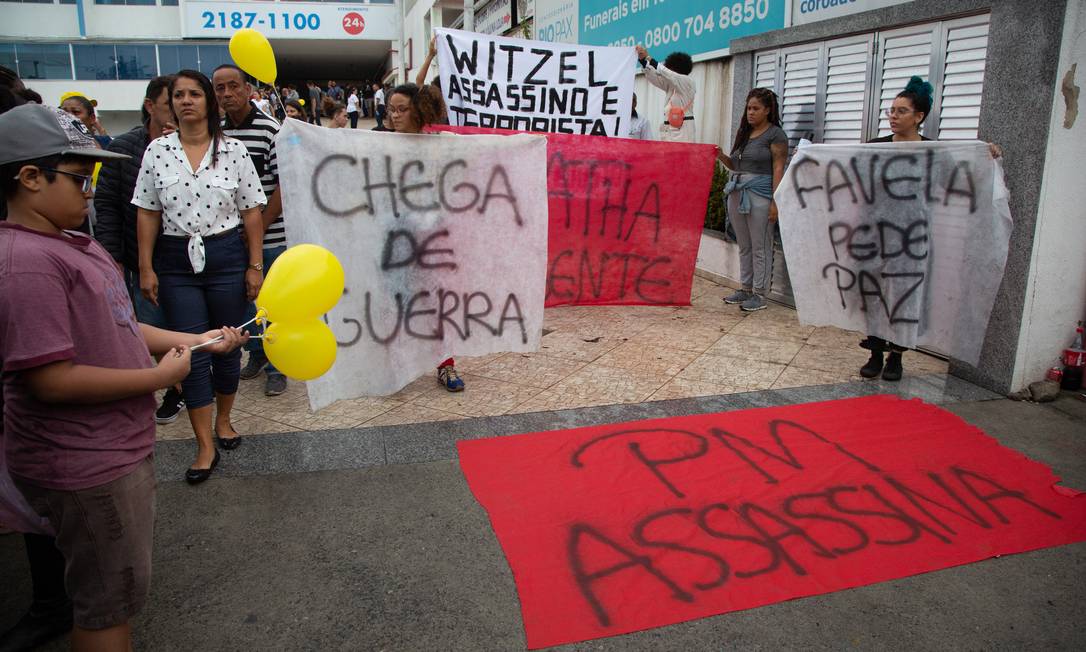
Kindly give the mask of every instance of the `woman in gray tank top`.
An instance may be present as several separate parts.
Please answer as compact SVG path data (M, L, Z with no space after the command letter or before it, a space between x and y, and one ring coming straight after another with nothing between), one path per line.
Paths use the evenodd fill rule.
M772 195L782 179L788 152L788 138L781 127L780 112L776 94L769 89L755 88L748 94L745 112L730 155L719 153L718 158L733 173L724 190L727 200L728 215L735 231L740 252L740 277L742 289L723 299L728 304L740 304L742 310L750 312L766 308L764 297L770 286L772 275L774 235L778 212Z

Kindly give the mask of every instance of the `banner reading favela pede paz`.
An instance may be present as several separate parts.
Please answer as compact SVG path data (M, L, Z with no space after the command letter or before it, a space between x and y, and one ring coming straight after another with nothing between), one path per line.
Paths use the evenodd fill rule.
M542 132L623 137L628 136L631 117L636 55L633 48L590 47L500 37L449 29L436 29L441 88L449 111L449 121L452 125Z
M502 351L536 351L541 337L546 274L547 196L545 176L539 173L546 165L546 140L538 135L472 136L414 135L322 128L287 119L278 135L277 146L288 243L315 243L332 251L345 267L346 290L340 302L325 316L339 343L337 362L327 374L307 384L312 408L318 409L340 399L394 393L450 356L475 356Z
M905 347L928 346L975 365L1003 275L1012 224L1001 164L991 158L988 144L976 141L955 143L920 142L855 145L814 145L798 150L775 194L783 243L800 321L806 324L835 326L883 338Z

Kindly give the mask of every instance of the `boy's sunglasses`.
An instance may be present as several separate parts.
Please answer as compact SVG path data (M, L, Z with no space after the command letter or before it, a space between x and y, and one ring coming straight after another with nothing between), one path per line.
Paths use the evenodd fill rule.
M42 167L38 169L50 171L72 177L81 180L80 188L83 195L91 191L93 183L93 175L82 175L54 168L48 168ZM18 179L18 175L17 175L12 179Z

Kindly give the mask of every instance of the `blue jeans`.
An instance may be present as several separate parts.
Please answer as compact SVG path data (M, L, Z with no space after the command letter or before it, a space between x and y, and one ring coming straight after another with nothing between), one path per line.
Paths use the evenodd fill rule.
M288 248L284 245L274 247L263 249L263 261L265 276L270 272L271 267L281 254ZM263 339L251 339L245 346L246 351L266 358L263 349ZM254 303L249 302L243 322L249 321L256 316L257 309ZM266 375L283 375L269 362L265 369ZM251 334L260 334L261 328L254 324L244 329Z
M162 306L156 306L144 297L140 289L139 274L126 268L123 273L125 281L133 306L137 321L144 324L164 329L168 328Z
M221 235L204 238L206 261L204 272L194 274L187 252L187 237L160 236L156 244L153 263L159 282L159 301L165 313L167 323L171 329L188 333L201 333L226 325L234 326L243 323L247 304L245 278L248 261L247 251L237 230L232 230ZM193 353L190 374L181 382L188 409L199 408L212 404L215 393L227 395L237 393L242 352L238 349L226 355L213 355L201 350Z

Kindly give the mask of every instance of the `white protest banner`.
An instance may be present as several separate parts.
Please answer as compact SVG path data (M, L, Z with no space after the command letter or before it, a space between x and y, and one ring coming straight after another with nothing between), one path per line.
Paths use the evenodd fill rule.
M775 194L784 249L801 323L835 326L883 338L904 347L929 346L974 365L978 362L987 325L1003 274L1012 224L1001 165L990 157L988 144L973 141L956 143L921 142L856 145L814 145L798 150Z
M533 135L487 136L414 135L322 128L287 119L276 143L288 244L313 243L330 249L344 265L346 294L326 318L339 343L337 362L327 374L307 384L312 408L317 409L343 398L394 393L422 374L434 374L438 364L450 356L538 350L541 335L546 277L548 228L545 138Z
M449 120L452 125L546 132L626 137L631 119L636 57L634 49L569 45L491 36L450 29L436 29L441 88L449 110Z

